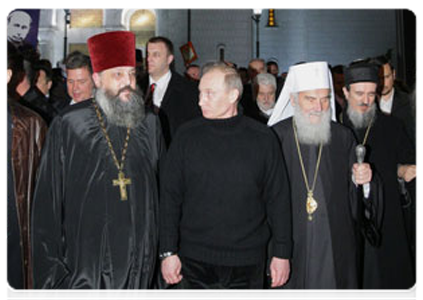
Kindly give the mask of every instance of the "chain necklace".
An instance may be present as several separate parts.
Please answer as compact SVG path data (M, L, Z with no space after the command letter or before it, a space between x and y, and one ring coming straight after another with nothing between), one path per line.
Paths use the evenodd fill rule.
M95 99L93 99L94 106L100 126L102 130L103 134L106 139L109 149L113 159L114 163L118 170L118 179L112 180L113 186L119 186L120 192L121 201L127 201L127 193L126 186L131 184L131 178L126 178L123 171L126 154L128 147L130 135L130 129L128 126L124 146L122 150L122 155L120 163L118 160L105 126L104 121Z
M364 146L366 144L369 133L373 123L373 116L369 123L367 128L366 131L362 144Z
M363 141L361 145L365 146L370 130L373 124L374 117L373 116L369 123L367 127ZM340 117L341 124L344 124L343 113L342 114L341 112Z
M320 143L318 157L314 174L314 178L313 180L312 187L310 188L304 164L301 153L300 145L298 140L296 126L293 118L292 123L294 132L294 136L296 144L298 154L304 180L306 186L307 192L306 210L308 214L309 221L311 221L313 213L318 209L318 203L315 199L313 195L314 190L317 179L317 176L320 164L322 151L322 143Z

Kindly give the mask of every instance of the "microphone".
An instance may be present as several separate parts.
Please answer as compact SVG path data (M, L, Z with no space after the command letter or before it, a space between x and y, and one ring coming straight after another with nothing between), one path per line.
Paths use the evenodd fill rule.
M360 144L356 146L355 151L357 158L357 163L362 164L364 161L366 150L365 146L361 144ZM370 190L370 185L371 184L367 183L363 185L363 194L365 198L368 198Z

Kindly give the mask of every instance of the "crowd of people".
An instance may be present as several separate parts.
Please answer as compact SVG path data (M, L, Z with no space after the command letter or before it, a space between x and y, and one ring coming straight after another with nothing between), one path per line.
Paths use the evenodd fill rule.
M15 289L404 289L412 288L416 281L415 268L415 105L404 85L399 85L393 65L386 55L332 67L325 61L297 63L281 74L275 61L252 59L246 69L224 61L187 66L183 76L174 71L174 45L167 37L155 36L147 42L145 64L141 52L136 49L134 33L126 31L114 31L94 35L87 40L89 56L77 51L70 53L63 63L65 69L55 68L30 46L8 44L8 283Z

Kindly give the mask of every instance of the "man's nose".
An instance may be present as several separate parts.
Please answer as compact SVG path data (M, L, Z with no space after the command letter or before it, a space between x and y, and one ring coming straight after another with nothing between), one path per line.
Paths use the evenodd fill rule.
M365 95L364 99L363 100L364 105L365 104L369 104L370 102L370 96L369 95Z
M131 85L133 76L129 73L125 72L124 73L122 80L122 86L129 86Z
M322 104L320 100L316 100L318 101L315 101L314 110L319 112L322 111Z

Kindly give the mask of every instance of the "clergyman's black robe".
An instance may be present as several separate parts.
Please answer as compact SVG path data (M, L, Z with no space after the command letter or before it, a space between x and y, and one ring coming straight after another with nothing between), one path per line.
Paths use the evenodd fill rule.
M364 278L363 287L370 289L405 289L410 288L415 284L414 268L412 264L411 249L407 238L404 218L400 200L399 186L397 180L397 164L415 164L415 151L402 123L394 118L378 112L373 125L370 130L366 144L367 153L366 160L380 176L382 180L384 193L384 213L381 231L382 238L380 246L376 248L366 244L364 264ZM366 129L356 130L344 111L343 116L344 124L353 130L358 142L362 142L365 134Z
M302 173L292 126L292 117L276 124L272 127L280 140L287 167L291 188L293 228L293 257L291 263L291 276L284 288L294 289L347 289L360 287L361 261L361 254L360 213L363 207L357 188L352 181L352 165L356 162L355 151L355 142L352 132L337 123L331 122L331 141L322 148L321 161L314 193L314 197L318 203L318 208L309 222L306 208L307 192ZM301 144L301 151L310 186L312 185L319 147ZM371 183L371 190L377 193L377 188Z
M44 149L34 201L32 234L35 288L94 289L141 289L150 287L156 263L158 236L158 200L157 171L162 145L162 137L158 120L153 114L147 114L143 122L131 131L124 169L125 177L131 179L131 184L127 186L128 201L121 201L119 187L113 186L112 181L118 178L118 172L98 121L91 99L71 107L55 118L50 128ZM126 128L112 125L104 118L109 135L117 156L120 160L126 134Z

